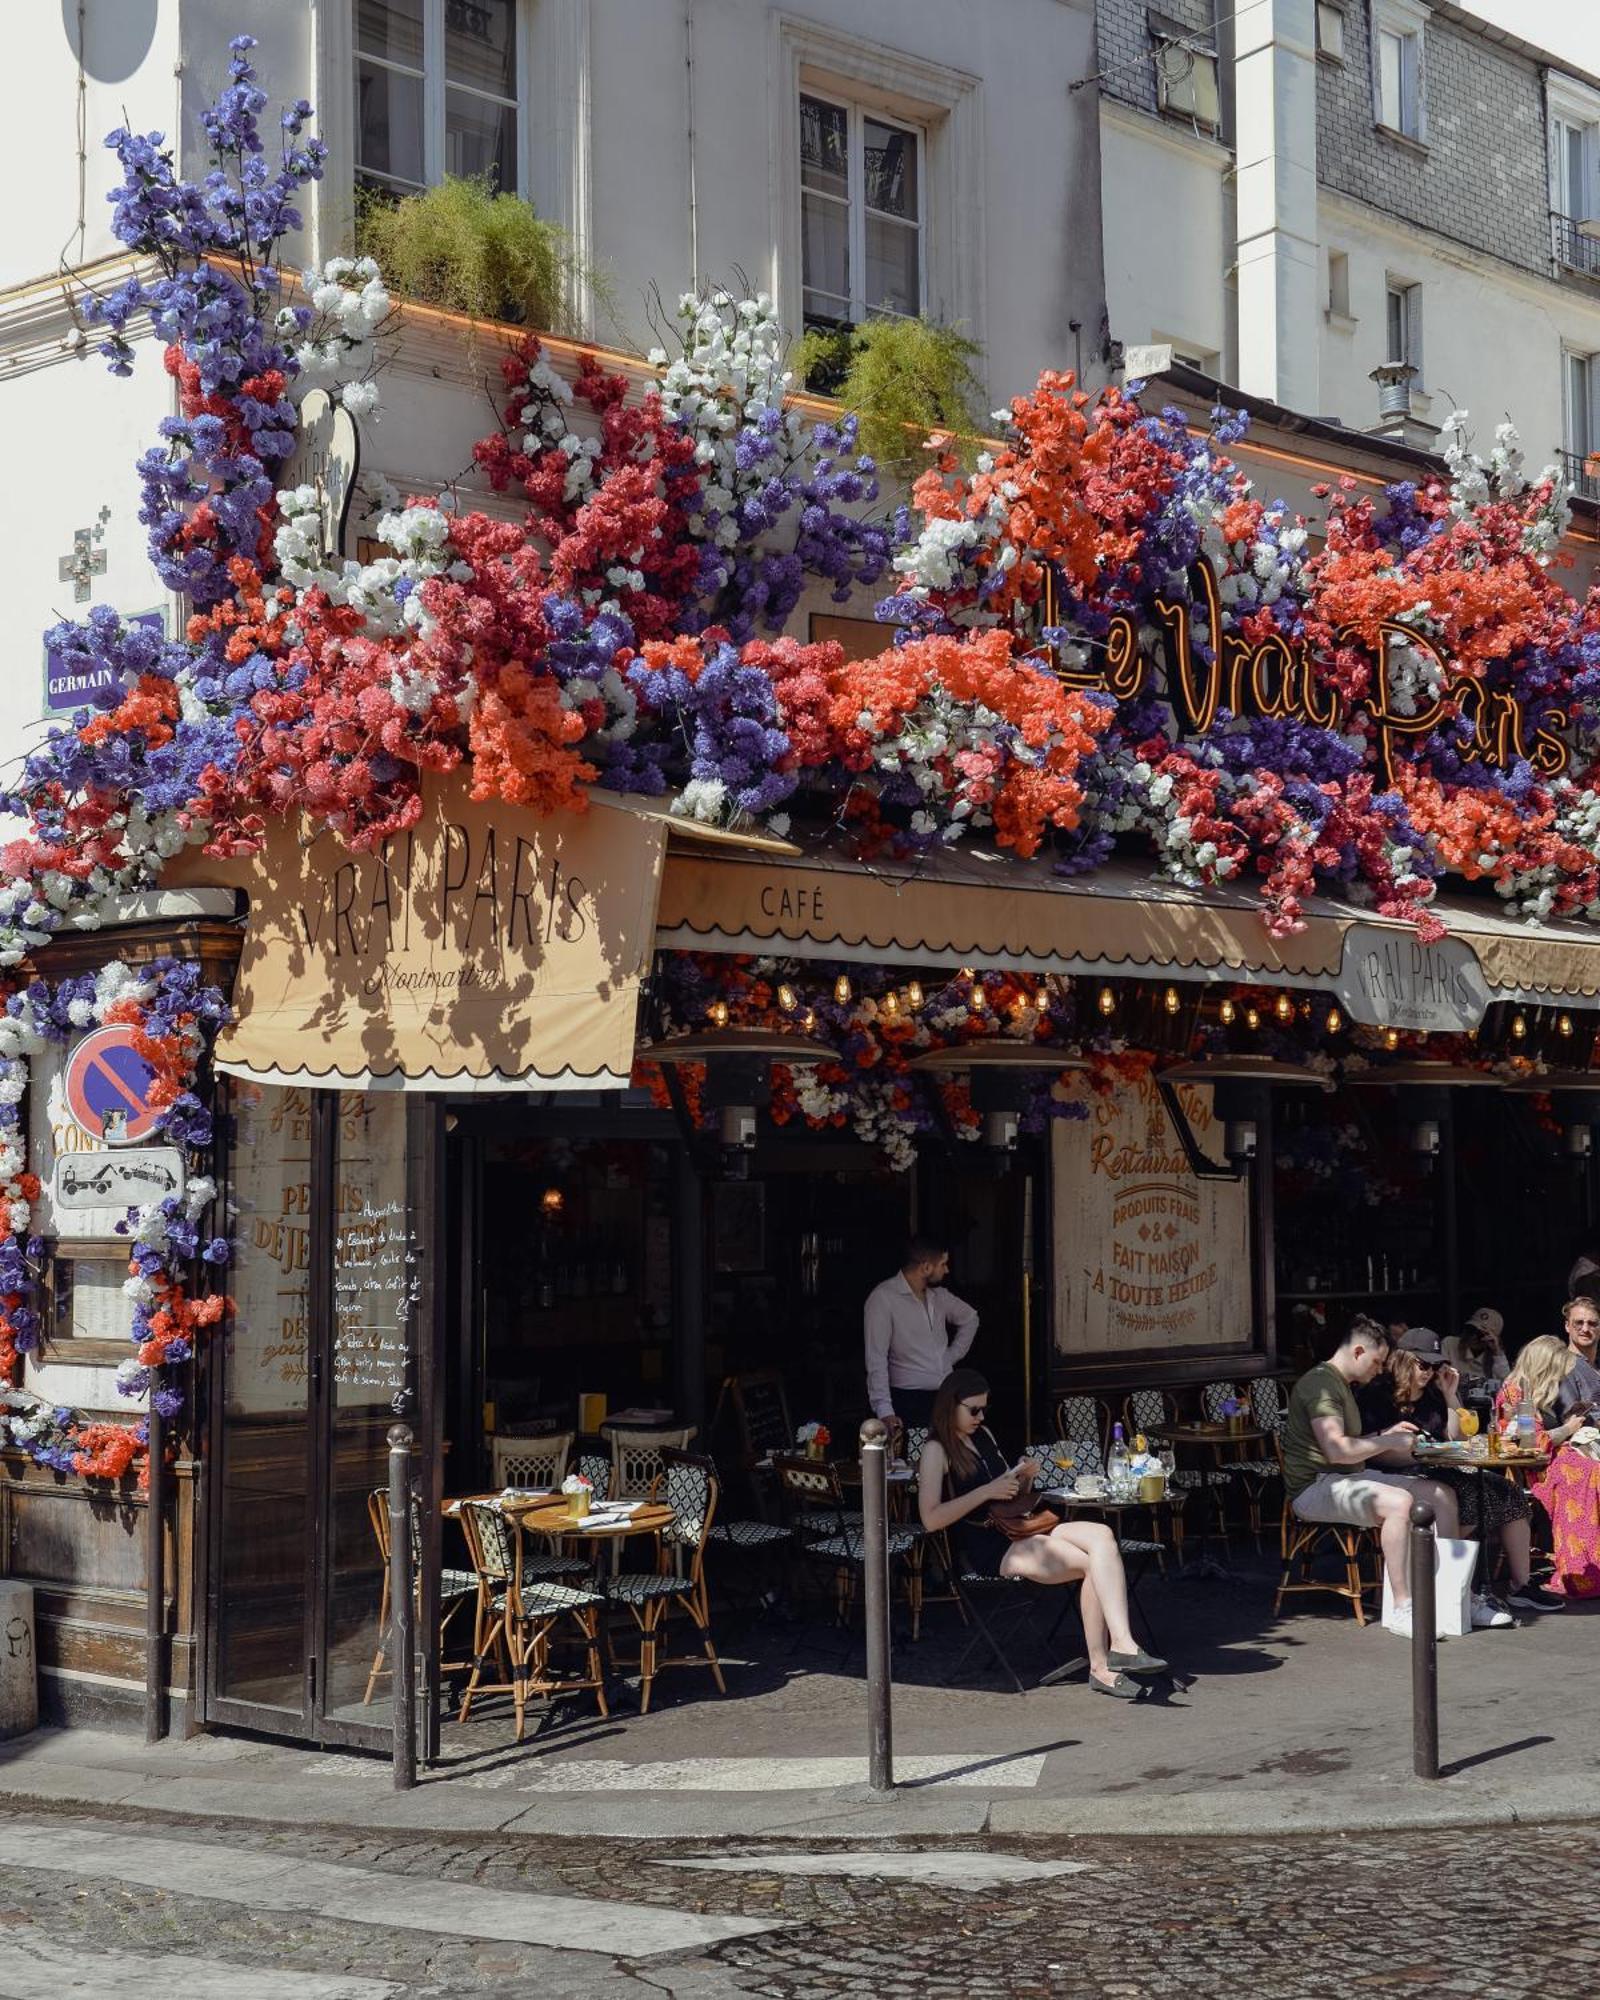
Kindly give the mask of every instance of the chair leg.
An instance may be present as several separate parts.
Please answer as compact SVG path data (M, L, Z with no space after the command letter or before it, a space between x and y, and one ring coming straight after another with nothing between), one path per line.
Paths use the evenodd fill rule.
M640 1620L641 1630L640 1666L641 1670L641 1715L648 1712L656 1666L656 1630L659 1618L660 1605L658 1600L652 1600L643 1607L643 1615Z
M702 1634L702 1649L710 1666L719 1692L725 1694L727 1690L710 1630L708 1607L697 1603L694 1593L686 1593L682 1600L694 1622Z

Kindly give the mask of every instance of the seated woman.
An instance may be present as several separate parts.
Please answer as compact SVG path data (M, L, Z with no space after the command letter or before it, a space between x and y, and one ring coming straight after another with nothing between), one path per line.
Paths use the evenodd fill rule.
M1414 1424L1422 1435L1438 1440L1461 1436L1460 1375L1429 1328L1410 1328L1391 1353L1385 1370L1355 1390L1365 1432L1379 1432L1404 1421ZM1511 1580L1509 1603L1525 1611L1560 1611L1564 1600L1531 1580L1530 1506L1524 1492L1503 1474L1431 1467L1429 1476L1455 1493L1462 1535L1476 1538L1480 1532L1480 1505L1484 1538L1497 1535L1504 1549ZM1472 1623L1478 1627L1510 1624L1509 1615L1484 1593L1473 1592Z
M1554 1452L1548 1466L1529 1490L1543 1507L1551 1523L1554 1570L1552 1588L1566 1597L1600 1597L1600 1462L1569 1446L1574 1433L1591 1421L1592 1402L1584 1384L1583 1365L1572 1348L1558 1338L1545 1335L1525 1345L1500 1393L1496 1412L1502 1419L1524 1399L1531 1405Z
M1142 1693L1132 1676L1162 1674L1167 1663L1144 1652L1134 1640L1129 1623L1126 1579L1115 1537L1104 1523L1062 1520L1048 1533L1013 1541L986 1520L989 1508L1030 1492L1039 1467L1031 1460L1009 1465L985 1422L989 1393L987 1381L974 1370L960 1367L947 1376L936 1394L931 1417L931 1435L920 1456L918 1479L919 1515L927 1533L952 1530L962 1570L978 1575L1015 1577L1043 1585L1081 1582L1080 1609L1090 1663L1090 1684L1099 1691L1128 1700Z

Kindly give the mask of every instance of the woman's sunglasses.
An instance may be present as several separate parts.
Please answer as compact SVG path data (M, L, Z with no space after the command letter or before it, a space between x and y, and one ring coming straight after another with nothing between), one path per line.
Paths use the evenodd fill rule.
M980 1418L986 1415L987 1407L986 1402L975 1406L969 1403L963 1403L960 1407L969 1415Z

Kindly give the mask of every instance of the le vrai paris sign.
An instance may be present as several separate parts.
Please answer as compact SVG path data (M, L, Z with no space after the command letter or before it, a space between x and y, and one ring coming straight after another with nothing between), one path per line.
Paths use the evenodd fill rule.
M246 890L250 907L229 1025L217 1040L218 1066L271 1081L424 1088L583 1087L626 1084L632 1068L639 984L651 953L666 834L665 821L591 792L589 810L536 819L525 807L470 799L468 776L428 777L418 824L362 854L297 819L270 823L258 853L221 861L189 850L166 874L167 883L221 884Z
M1292 719L1337 732L1347 729L1354 707L1317 675L1316 656L1308 644L1274 635L1256 643L1226 632L1207 658L1196 643L1193 625L1198 610L1210 634L1222 632L1223 608L1215 568L1203 557L1189 567L1190 600L1158 598L1154 607L1166 692L1183 729L1204 735L1223 711L1243 719ZM1397 621L1381 621L1368 695L1358 708L1374 725L1382 779L1393 782L1395 750L1404 738L1426 736L1459 715L1472 732L1457 750L1463 761L1501 769L1525 759L1543 776L1556 776L1566 769L1571 751L1562 736L1567 713L1554 703L1530 717L1509 694L1459 672L1427 637ZM1098 664L1072 669L1051 649L1053 669L1064 685L1129 701L1148 690L1155 663L1142 647L1134 618L1120 613L1111 619ZM1438 670L1440 693L1408 715L1394 702L1391 669L1397 654L1406 649L1432 662ZM1058 581L1047 569L1040 619L1046 627L1058 624ZM1360 634L1347 633L1340 640L1372 653Z

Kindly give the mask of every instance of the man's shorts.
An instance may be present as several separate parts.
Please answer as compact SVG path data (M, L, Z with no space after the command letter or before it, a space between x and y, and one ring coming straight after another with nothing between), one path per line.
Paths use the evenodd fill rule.
M1398 1488L1416 1498L1417 1478L1403 1474L1366 1471L1324 1472L1291 1501L1293 1513L1307 1522L1364 1527L1374 1527L1378 1521L1377 1494L1381 1488Z

